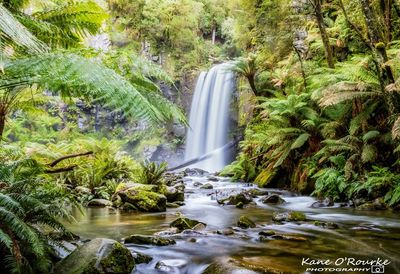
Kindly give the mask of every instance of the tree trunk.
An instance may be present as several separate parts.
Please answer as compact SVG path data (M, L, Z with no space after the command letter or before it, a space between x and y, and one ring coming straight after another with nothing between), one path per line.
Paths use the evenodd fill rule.
M212 44L214 45L215 44L216 34L216 30L215 26L213 26L212 33Z
M379 29L376 23L377 21L376 16L370 5L370 0L359 0L362 7L368 32L373 48L378 56L380 60L379 59L380 64L384 69L384 75L387 81L386 85L391 84L395 82L393 73L391 67L387 64L388 60L386 49L386 45Z
M307 81L306 76L305 69L301 54L299 50L294 46L293 47L298 57L300 64L301 70L303 81L304 88L307 88Z
M255 79L254 75L251 75L247 76L248 81L251 88L254 94L257 96L259 95L255 84Z
M387 43L389 43L392 39L392 0L383 0L384 6L385 25L386 27L385 33L386 37L385 38Z
M333 52L332 48L330 44L328 35L326 31L325 25L323 19L322 9L321 4L321 0L314 0L314 7L315 15L320 33L322 40L324 45L326 58L328 63L329 68L333 68L335 67L333 57Z
M2 141L3 137L4 130L5 128L6 116L5 114L0 112L0 141Z

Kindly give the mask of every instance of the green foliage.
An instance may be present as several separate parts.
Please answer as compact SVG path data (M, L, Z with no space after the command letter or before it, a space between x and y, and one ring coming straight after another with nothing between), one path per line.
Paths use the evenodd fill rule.
M6 152L14 148L2 147L0 152L5 153L9 156L1 157L2 162L0 165L0 213L2 221L0 225L0 237L1 271L16 273L41 273L50 272L52 263L51 258L55 246L61 246L59 241L50 234L44 234L44 231L54 230L65 234L69 233L64 226L59 220L60 217L70 217L64 206L70 203L72 198L69 194L61 189L55 184L44 182L43 173L43 167L36 161L30 158L21 158L17 161L13 160L17 155L11 155Z
M158 164L154 162L145 161L140 164L141 168L141 171L139 177L139 182L143 184L149 184L158 186L158 192L162 192L163 187L165 182L163 176L167 170L168 167L166 162L164 162L160 164Z
M398 85L399 69L399 32L392 30L400 16L395 15L392 21L385 20L385 9L376 3L370 6L372 15L365 12L365 2L348 1L324 2L317 1L299 2L289 7L288 1L266 1L238 0L239 10L234 20L236 30L233 34L236 43L246 50L257 62L241 59L235 64L238 75L254 77L253 87L268 92L257 98L253 119L246 127L244 140L240 146L241 152L226 174L238 177L244 174L245 166L252 165L256 174L250 179L269 186L279 180L283 186L297 190L307 189L318 197L330 197L337 201L364 197L371 199L385 197L384 201L392 206L398 205L399 195L398 181L400 144L399 139L400 90ZM329 48L332 52L331 63L327 69L325 62L329 56ZM364 35L372 32L379 33L378 38ZM318 3L322 3L321 14L318 14Z

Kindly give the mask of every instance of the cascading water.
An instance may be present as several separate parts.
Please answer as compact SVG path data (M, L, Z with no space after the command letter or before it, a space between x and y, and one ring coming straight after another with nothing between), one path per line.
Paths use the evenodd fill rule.
M229 68L230 64L220 64L213 67L207 72L202 72L199 77L197 82L191 107L189 123L190 126L187 133L185 157L185 161L196 159L209 154L209 157L191 166L203 169L211 172L221 170L227 163L229 156L223 148L229 141L229 127L230 121L229 117L230 111L230 105L235 86L235 80L234 75Z

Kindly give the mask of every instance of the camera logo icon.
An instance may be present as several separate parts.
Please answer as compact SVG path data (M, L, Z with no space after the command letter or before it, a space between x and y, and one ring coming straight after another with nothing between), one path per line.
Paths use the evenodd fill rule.
M371 268L371 273L383 273L385 272L384 267L384 265L372 265Z

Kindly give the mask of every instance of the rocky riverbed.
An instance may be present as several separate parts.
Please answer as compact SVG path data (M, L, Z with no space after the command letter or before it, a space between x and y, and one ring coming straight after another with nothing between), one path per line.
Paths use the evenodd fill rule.
M166 212L140 213L107 207L99 208L87 208L85 216L75 213L78 222L68 227L83 239L108 238L122 242L131 252L135 260L135 266L131 273L214 273L306 273L310 260L329 260L333 262L342 258L353 258L357 260L374 260L381 259L389 261L385 273L400 273L400 217L398 213L390 211L368 211L355 209L348 204L334 204L327 201L317 201L311 197L297 195L293 193L276 189L260 189L251 184L232 182L227 179L200 172L191 172L182 179L185 187L184 201L176 206L167 208ZM355 266L344 263L336 267L347 267L352 270L346 273L358 273Z

